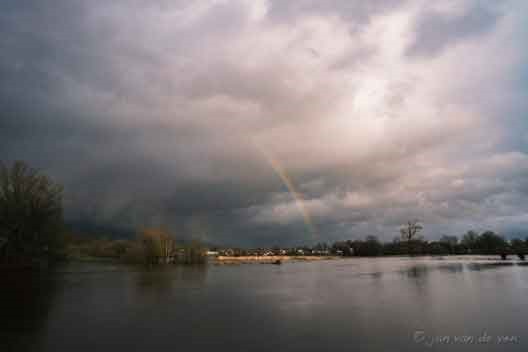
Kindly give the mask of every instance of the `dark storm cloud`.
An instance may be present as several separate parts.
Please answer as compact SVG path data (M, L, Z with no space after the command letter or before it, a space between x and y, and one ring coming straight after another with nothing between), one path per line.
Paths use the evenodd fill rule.
M303 15L331 15L343 17L347 21L352 22L352 24L361 23L369 20L370 16L386 13L398 8L410 1L404 0L375 0L366 2L358 1L331 0L322 2L315 0L285 1L275 0L270 1L270 9L269 13L270 17L277 20L290 21Z
M436 55L448 46L460 41L483 34L493 29L497 22L500 18L501 12L497 4L493 2L471 1L467 7L458 13L447 13L432 9L427 9L423 11L417 19L415 31L417 35L414 43L409 47L408 52L411 55L425 56Z
M426 222L432 238L442 231L462 231L476 223L502 228L505 216L519 224L526 223L526 155L509 141L526 139L525 125L519 122L514 132L501 118L504 111L526 112L520 89L513 91L510 81L522 64L515 41L506 42L509 28L522 28L522 19L515 15L516 1L503 5L500 12L469 1L459 10L433 8L419 1L330 2L296 1L236 1L173 2L127 1L9 1L0 10L0 159L7 160L23 159L64 183L67 220L136 230L140 226L168 226L181 236L194 236L210 242L250 245L291 244L313 241L326 241L374 234L390 240L405 219L419 217ZM285 182L285 176L297 189L317 231L315 239ZM469 54L476 56L470 72L460 67L459 60ZM430 60L425 67L409 57L408 53ZM500 65L488 54L503 49ZM454 44L467 41L476 45L465 51ZM446 75L460 78L446 82Z

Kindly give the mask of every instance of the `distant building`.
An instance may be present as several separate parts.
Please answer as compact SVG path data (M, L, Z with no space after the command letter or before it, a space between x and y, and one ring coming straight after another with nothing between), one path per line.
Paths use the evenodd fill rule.
M330 251L328 250L312 250L312 254L314 255L318 255L325 256L330 254Z
M221 255L226 256L234 256L235 253L233 249L225 249L220 252Z

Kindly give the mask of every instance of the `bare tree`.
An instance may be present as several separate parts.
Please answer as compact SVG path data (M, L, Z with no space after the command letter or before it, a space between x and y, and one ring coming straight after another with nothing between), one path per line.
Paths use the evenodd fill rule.
M49 252L50 247L56 245L62 230L62 187L54 183L46 176L28 166L24 162L16 161L10 167L0 162L0 235L3 253L6 261L12 261L32 259Z
M166 230L154 228L148 228L141 231L140 237L144 250L146 260L150 263L168 263L175 254L176 247L175 242L171 235Z
M419 220L414 220L412 221L408 221L408 223L400 228L401 239L407 242L409 255L410 254L412 254L411 245L412 245L412 241L419 239L419 233L423 228L423 227L419 222Z

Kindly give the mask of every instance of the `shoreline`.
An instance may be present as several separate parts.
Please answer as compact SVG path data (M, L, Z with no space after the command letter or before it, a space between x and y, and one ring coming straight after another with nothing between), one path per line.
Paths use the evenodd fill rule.
M242 264L265 263L273 263L277 261L283 262L292 261L312 261L331 260L340 259L340 257L334 256L297 256L279 255L274 256L220 256L212 258L212 262L216 264Z

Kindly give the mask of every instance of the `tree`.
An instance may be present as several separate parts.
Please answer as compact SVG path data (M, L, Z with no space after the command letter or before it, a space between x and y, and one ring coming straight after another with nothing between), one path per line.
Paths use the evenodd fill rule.
M463 235L461 243L465 247L469 250L469 252L473 251L476 247L477 240L478 238L478 234L474 231L471 230L467 232L467 233Z
M350 243L345 241L341 241L333 244L332 249L333 253L342 255L343 256L352 256L353 252L351 248Z
M454 254L456 246L458 245L458 237L456 236L452 236L444 235L440 238L439 242L444 246L445 246L449 254Z
M148 264L165 264L169 263L192 264L201 264L206 262L207 258L206 250L201 242L194 240L188 244L178 246L174 238L166 230L155 228L144 229L140 232L139 243L143 253L142 260ZM138 254L131 253L130 258L131 259ZM243 253L238 249L238 255Z
M527 247L525 242L522 240L518 238L515 238L510 241L511 245L511 248L513 252L519 254L519 253L523 254L528 252L528 247Z
M323 242L319 243L317 243L313 248L314 251L320 252L328 250L329 247L327 243Z
M426 251L428 254L435 255L441 255L450 254L448 246L444 243L439 241L435 241L427 243L427 247Z
M367 236L364 242L362 242L360 247L359 248L359 252L358 254L362 256L378 256L383 254L383 247L376 236Z
M4 260L8 262L29 261L54 252L59 246L63 230L62 187L54 182L45 175L36 170L31 168L21 161L16 161L10 167L0 162L0 231Z
M504 252L507 248L507 244L505 240L500 236L496 234L492 231L486 231L478 237L475 244L478 251L485 254L496 254L500 252Z
M159 262L168 263L171 257L175 255L175 244L174 240L166 230L150 228L142 231L140 235L140 240L143 246L145 257L148 263L157 263Z
M412 254L412 242L418 240L419 238L419 233L423 228L423 227L419 222L418 220L414 220L412 221L408 221L408 223L400 228L401 239L407 242L408 247L407 249L409 254Z
M183 260L183 264L204 264L207 259L206 251L202 243L194 239L191 243L183 248L184 257Z

